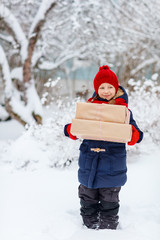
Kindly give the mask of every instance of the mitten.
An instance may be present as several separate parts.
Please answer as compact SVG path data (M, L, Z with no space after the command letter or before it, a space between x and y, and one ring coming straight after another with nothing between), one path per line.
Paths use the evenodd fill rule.
M76 140L78 138L76 136L72 135L70 131L71 127L71 123L67 126L66 130L69 136L72 140Z
M140 135L139 131L132 125L132 137L130 142L128 142L128 145L135 145L139 139Z

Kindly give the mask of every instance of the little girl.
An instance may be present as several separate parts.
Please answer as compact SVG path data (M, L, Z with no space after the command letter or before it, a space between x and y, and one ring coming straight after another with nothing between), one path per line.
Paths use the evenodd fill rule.
M79 195L81 207L80 210L84 225L92 229L116 229L118 225L119 199L119 193L121 188L126 182L127 178L126 174L127 170L126 163L126 148L125 143L118 143L105 141L89 140L84 139L80 147L79 163L78 178L80 183L79 190ZM102 104L102 103L109 104L125 105L128 108L128 97L126 92L123 87L119 86L118 79L114 72L110 70L108 66L101 66L94 79L94 84L95 94L87 102ZM142 141L143 135L142 131L138 127L134 119L131 110L130 112L130 123L132 126L132 137L128 145L133 145ZM64 130L65 135L76 141L77 138L70 133L71 124L66 124Z

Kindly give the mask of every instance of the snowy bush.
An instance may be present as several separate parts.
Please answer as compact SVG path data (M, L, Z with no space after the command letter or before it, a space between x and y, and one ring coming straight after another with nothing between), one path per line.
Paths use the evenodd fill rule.
M64 136L64 128L65 124L70 123L75 113L76 102L80 100L79 99L75 99L71 104L68 100L65 103L65 99L61 100L60 99L55 102L57 103L50 106L50 115L46 120L43 125L39 126L35 125L31 126L28 130L28 134L34 138L39 144L40 148L46 155L47 164L51 167L64 167L69 166L72 162L77 160L78 158L78 150L80 142L80 140L74 141Z
M13 142L9 142L9 146L6 146L6 150L2 154L2 161L6 163L10 163L15 168L19 169L24 168L24 169L28 168L33 170L42 167L57 167L61 168L69 166L73 162L77 162L78 158L79 151L78 151L81 140L74 141L64 136L64 128L65 124L70 123L75 114L76 102L81 100L76 98L72 103L65 99L58 99L54 104L50 104L50 106L45 107L44 112L47 116L43 124L44 125L37 125L34 123L30 126L26 126L26 131L17 139Z
M151 81L151 79L147 79L136 81L134 79L130 79L128 82L129 86L131 90L129 92L129 108L133 111L134 117L136 120L138 124L144 133L148 133L148 136L151 137L152 141L156 142L160 141L159 133L160 125L160 106L159 102L160 96L160 86L156 80L156 74L154 74Z

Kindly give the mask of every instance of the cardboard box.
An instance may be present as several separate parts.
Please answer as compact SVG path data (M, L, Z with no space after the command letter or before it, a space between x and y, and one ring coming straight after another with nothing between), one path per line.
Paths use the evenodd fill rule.
M71 133L79 138L93 140L101 140L115 142L125 143L131 140L132 132L132 130L131 125L127 124L114 123L108 122L96 121L92 120L73 119L72 122L71 129Z
M77 102L76 114L75 118L78 119L92 120L99 121L117 123L124 123L128 124L129 122L130 117L130 113L126 106L120 105L103 104L89 103L85 103L79 102L78 104Z

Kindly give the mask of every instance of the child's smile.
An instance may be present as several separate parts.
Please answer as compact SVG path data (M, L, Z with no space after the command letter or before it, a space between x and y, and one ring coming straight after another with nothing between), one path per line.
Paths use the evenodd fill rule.
M112 99L115 95L116 94L116 90L114 86L108 83L103 83L99 86L98 93L99 97L105 99L109 100L108 101Z

